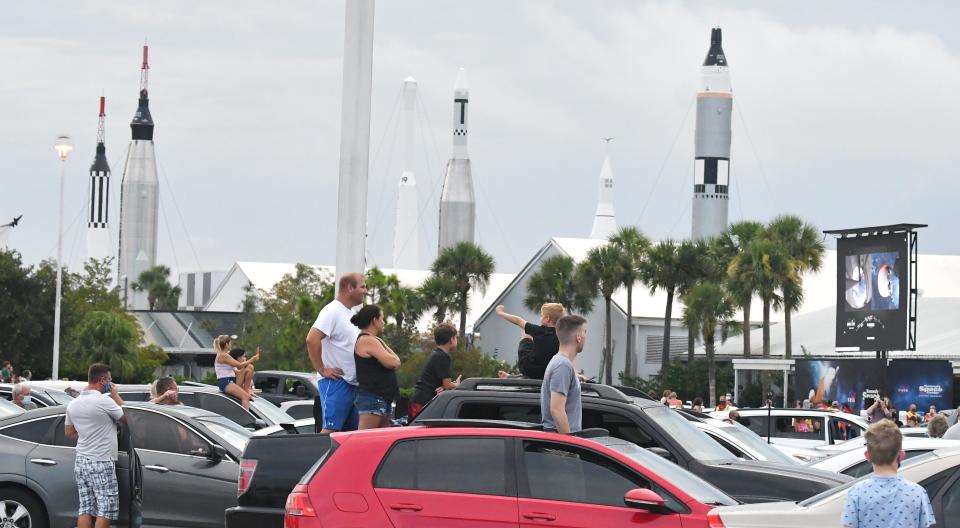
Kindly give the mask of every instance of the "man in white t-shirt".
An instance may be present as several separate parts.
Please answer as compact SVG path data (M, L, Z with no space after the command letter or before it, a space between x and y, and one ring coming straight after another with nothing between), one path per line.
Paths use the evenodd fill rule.
M91 365L88 371L88 386L67 406L64 430L66 437L77 440L75 466L74 471L79 493L78 528L108 528L112 520L117 520L119 512L119 493L114 464L118 457L117 422L124 419L121 407L124 403L117 393L111 377L110 366L100 363Z
M336 299L322 309L306 338L309 357L320 376L318 387L323 409L322 432L348 431L357 429L359 417L354 402L357 387L354 349L359 332L358 328L350 322L353 307L362 304L367 291L363 274L352 272L341 277Z

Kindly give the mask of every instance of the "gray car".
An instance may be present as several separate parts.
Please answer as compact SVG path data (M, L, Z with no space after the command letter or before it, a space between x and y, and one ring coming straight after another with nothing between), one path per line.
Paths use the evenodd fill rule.
M239 457L251 433L228 419L204 410L183 406L168 406L145 403L131 403L123 407L127 425L121 428L119 459L117 463L121 508L118 526L171 527L223 527L223 511L236 503ZM78 494L74 477L75 443L63 435L65 407L51 407L0 420L0 526L23 528L67 528L75 526L78 503ZM131 444L136 456L128 456Z

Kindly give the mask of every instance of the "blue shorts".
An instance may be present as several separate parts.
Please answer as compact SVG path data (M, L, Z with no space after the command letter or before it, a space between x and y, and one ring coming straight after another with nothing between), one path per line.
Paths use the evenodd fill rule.
M225 392L228 385L236 382L236 377L226 377L222 378L217 378L217 384L221 392Z
M355 405L359 414L367 414L382 417L390 417L392 414L392 402L385 399L375 394L358 389L355 401Z
M322 406L322 428L335 431L352 431L357 429L359 425L359 418L355 402L357 387L341 379L333 379L321 378L318 382L318 388Z

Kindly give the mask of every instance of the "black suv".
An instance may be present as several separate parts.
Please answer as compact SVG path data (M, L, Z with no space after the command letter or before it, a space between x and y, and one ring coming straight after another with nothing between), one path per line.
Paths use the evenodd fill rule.
M740 460L691 424L682 415L667 407L643 398L628 396L616 388L598 384L582 384L583 428L603 428L611 434L657 453L711 483L741 502L798 501L849 481L849 477L794 465ZM467 419L500 420L541 423L540 380L471 378L463 381L458 389L442 392L425 407L414 422L431 419Z

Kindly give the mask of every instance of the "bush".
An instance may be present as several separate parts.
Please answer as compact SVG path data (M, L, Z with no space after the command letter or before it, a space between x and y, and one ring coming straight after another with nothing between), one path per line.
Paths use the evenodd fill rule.
M648 380L641 380L621 375L621 382L625 385L637 388L646 392L653 390L659 399L663 391L669 389L677 394L681 400L690 401L697 397L702 397L705 406L709 405L707 361L703 358L698 358L691 364L676 362L672 362L666 372L659 374ZM733 393L733 367L731 362L717 362L717 398L728 392Z

